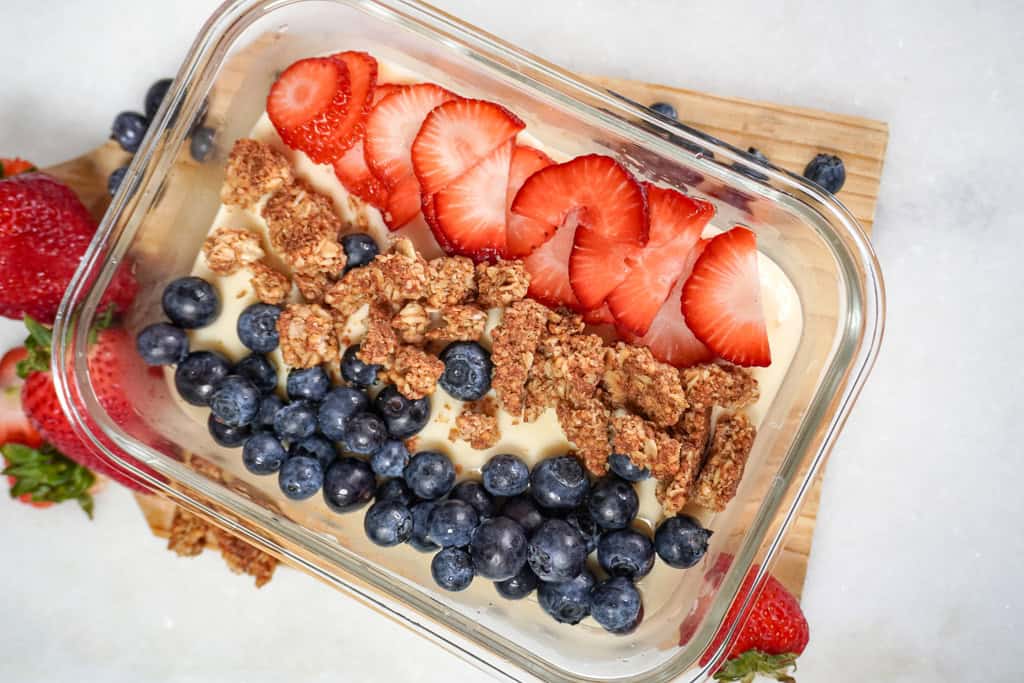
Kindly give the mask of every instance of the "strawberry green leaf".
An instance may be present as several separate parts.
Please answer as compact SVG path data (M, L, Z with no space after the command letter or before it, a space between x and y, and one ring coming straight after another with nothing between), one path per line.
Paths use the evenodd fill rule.
M790 675L790 670L795 671L797 655L792 653L773 655L755 649L745 652L730 660L714 675L714 679L723 683L728 682L752 683L758 674L784 683L796 683L795 679Z
M89 331L88 343L91 345L96 343L100 332L111 327L115 319L116 308L114 304L110 303L98 317L94 321Z
M34 319L26 314L23 321L30 334L24 343L28 354L26 358L17 363L17 373L20 378L24 379L33 372L47 372L50 367L50 354L52 339L52 334L51 330Z
M95 482L95 476L86 468L70 460L48 445L35 448L15 443L0 445L0 451L7 463L1 474L14 478L9 495L16 498L29 493L33 502L60 502L75 499L91 519L94 504L89 490Z

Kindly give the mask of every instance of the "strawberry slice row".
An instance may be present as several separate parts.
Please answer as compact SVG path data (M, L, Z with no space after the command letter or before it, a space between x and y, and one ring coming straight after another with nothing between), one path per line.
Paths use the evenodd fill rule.
M268 95L266 107L268 115L282 140L290 147L301 150L317 163L326 163L340 156L345 150L347 141L338 137L351 125L350 108L352 93L349 70L344 61L328 57L304 59L289 66L271 87Z

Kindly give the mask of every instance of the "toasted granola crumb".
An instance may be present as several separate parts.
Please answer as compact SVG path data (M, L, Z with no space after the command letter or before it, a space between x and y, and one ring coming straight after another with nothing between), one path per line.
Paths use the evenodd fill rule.
M207 264L212 272L222 275L232 274L249 265L254 264L262 259L264 255L259 236L248 230L222 227L217 229L208 236L203 244L202 250Z
M342 317L347 318L360 309L364 304L371 303L383 302L381 294L384 283L383 275L374 262L363 267L354 268L344 275L342 279L329 286L324 296L325 303L339 313Z
M714 363L708 363L681 370L680 374L689 402L696 405L711 406L719 406L733 410L739 410L756 402L760 395L757 381L748 369L737 366Z
M235 143L228 157L225 179L221 192L221 199L224 204L246 208L256 204L262 196L275 191L292 182L291 168L286 158L267 144L250 139L239 139Z
M442 308L440 314L440 326L430 330L425 337L432 341L446 342L461 341L477 341L482 335L486 327L487 319L487 313L470 304L450 305Z
M338 342L334 327L334 320L330 312L318 304L290 304L282 311L277 324L280 340L280 346L284 361L288 366L306 368L315 366L325 362L333 362L339 359Z
M703 460L703 447L699 447L683 442L680 453L678 470L673 478L660 480L656 489L656 495L666 515L674 515L681 511L692 495L693 488Z
M474 277L474 265L471 259L460 256L442 257L431 260L428 264L428 278L426 286L426 304L433 308L440 308L464 303L472 299L476 291L476 283Z
M710 432L712 408L710 406L704 407L697 405L692 405L683 412L678 423L671 430L674 436L682 441L695 447L701 451L705 449Z
M491 396L487 395L476 401L469 402L465 404L468 409L474 412L492 417L496 417L498 413L498 406L496 400Z
M518 260L508 261L500 260L496 263L481 263L476 266L476 275L478 291L477 300L484 308L506 307L517 301L524 299L529 286L530 278L522 261Z
M663 431L652 428L655 445L655 454L654 461L649 465L652 475L659 480L675 478L680 467L681 451L682 444L677 440Z
M278 563L277 559L263 552L235 536L215 527L213 531L223 558L231 571L237 574L244 573L254 577L256 587L260 588L271 580Z
M196 556L201 554L206 544L207 535L211 529L210 525L200 518L180 508L175 508L172 520L167 548L181 556Z
M574 407L565 402L557 404L557 413L560 424L567 437L574 445L578 455L589 472L597 476L602 476L608 473L608 460L612 451L609 439L609 428L611 420L611 412L597 399L589 399Z
M477 450L483 450L491 447L498 443L500 435L496 413L491 405L482 401L466 403L461 413L456 419L455 426L449 435L450 440L452 435L469 443L471 447Z
M367 319L367 332L361 343L357 357L365 363L390 367L399 344L394 330L391 325L391 317L390 312L386 307L379 305L373 305L370 309Z
M549 311L548 317L547 328L549 334L558 336L571 335L577 335L583 332L585 324L582 318L579 314L564 309L560 309L556 311Z
M262 262L250 264L252 274L250 282L258 299L263 303L276 305L285 302L292 286L287 276L271 268Z
M545 408L555 406L560 402L568 402L571 406L584 405L594 394L604 369L604 355L603 340L595 335L564 335L545 337L538 346L526 385L526 406L524 418L533 422Z
M670 365L657 361L646 347L632 346L621 342L607 352L606 368L601 382L614 406L634 409L659 427L674 425L687 405L687 398L681 384L678 370Z
M757 432L744 413L720 415L714 430L708 455L695 484L692 500L701 507L722 512L735 495L744 471Z
M415 400L431 394L434 390L440 377L444 370L444 363L437 358L412 345L401 345L395 353L393 362L386 372L387 377L396 387L401 394L407 398Z
M295 272L311 275L325 273L333 276L342 272L347 260L343 249L338 240L341 224L330 199L302 181L297 181L272 195L263 208L263 216L267 223L272 245L283 253L284 257Z
M531 367L534 361L534 355L547 321L548 311L544 306L530 299L525 299L513 304L504 310L502 320L492 333L492 361L494 365L492 384L504 409L513 416L521 415L524 407L525 385Z
M302 274L297 272L293 274L293 279L303 298L309 303L324 303L327 289L332 283L324 273L308 274Z
M642 418L633 414L623 412L614 415L611 421L612 438L611 443L613 452L620 453L628 456L633 463L640 467L649 468L654 458L655 442L648 436L648 426Z
M391 252L377 256L372 265L380 270L382 280L380 295L397 308L409 301L417 301L425 297L428 284L428 264L412 247L410 242L405 238L401 238L395 244Z
M417 302L409 302L392 318L391 325L398 335L399 339L404 343L418 345L424 343L427 337L426 333L430 323L430 317L425 307Z
M221 468L212 462L200 456L194 454L190 454L187 459L187 463L190 468L198 474L216 482L224 482L223 472Z

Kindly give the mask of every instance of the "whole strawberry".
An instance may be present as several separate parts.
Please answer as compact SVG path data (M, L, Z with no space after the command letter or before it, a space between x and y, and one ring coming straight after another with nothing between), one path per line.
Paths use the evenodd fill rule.
M70 281L96 230L96 224L82 203L68 187L42 173L22 173L0 181L0 315L14 319L28 315L42 322L52 323L59 304ZM125 309L135 295L136 283L129 270L122 267L109 286L104 301L113 304L120 310Z

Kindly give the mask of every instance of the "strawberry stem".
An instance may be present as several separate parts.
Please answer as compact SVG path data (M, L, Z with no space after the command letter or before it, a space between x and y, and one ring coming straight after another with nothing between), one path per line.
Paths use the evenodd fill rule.
M7 465L0 473L13 478L10 495L15 498L29 493L32 501L58 503L67 500L76 500L91 520L93 511L93 500L89 490L95 482L95 477L91 471L67 458L52 447L45 444L38 449L16 443L8 443L0 446L0 450Z
M773 655L755 649L743 653L732 659L728 660L714 676L715 681L728 682L753 683L757 675L762 675L784 683L796 683L795 679L790 675L791 671L795 671L797 655L793 653L788 653Z
M28 315L24 315L24 323L29 333L24 345L28 353L26 358L17 363L17 373L20 378L24 379L33 372L44 372L50 369L50 352L52 340L52 334L51 330Z

